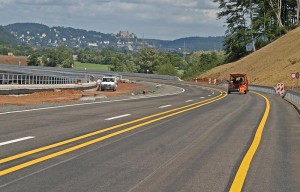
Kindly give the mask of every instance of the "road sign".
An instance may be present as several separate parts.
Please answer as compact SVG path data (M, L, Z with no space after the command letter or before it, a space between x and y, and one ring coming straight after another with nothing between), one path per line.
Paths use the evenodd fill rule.
M296 78L296 74L294 73L292 73L291 76L293 79Z

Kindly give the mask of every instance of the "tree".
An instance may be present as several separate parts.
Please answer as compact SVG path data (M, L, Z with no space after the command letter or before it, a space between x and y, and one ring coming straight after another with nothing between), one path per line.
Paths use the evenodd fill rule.
M154 72L156 67L159 63L159 58L157 53L155 49L151 48L144 48L139 51L139 53L138 64L140 68L140 70L139 72L145 73L147 72L152 73Z
M72 51L72 50L68 48L68 47L63 44L60 45L56 48L55 53L58 58L56 59L58 59L58 63L61 67L66 68L72 68L74 64L73 56Z
M281 13L282 15L282 0L268 0L268 2L271 8L275 14L276 15L277 25L280 28L284 27L283 26L282 17Z
M33 54L29 56L29 59L27 64L29 65L27 66L39 66L40 65L40 61L37 55L35 54Z
M123 54L119 54L111 58L111 68L109 68L113 71L125 71L126 66L125 65L122 61L124 60L124 56Z
M272 41L278 37L286 33L286 31L294 27L299 22L300 0L249 0L213 0L218 3L221 10L218 14L218 18L225 18L227 27L224 44L224 49L228 59L227 60L228 62L237 60L246 55L250 52L249 48L251 43L252 47L252 51L255 51L257 46L259 48Z
M224 49L227 56L227 61L229 62L234 61L246 55L247 55L247 46L251 41L251 30L249 30L249 25L247 22L247 18L249 11L250 4L246 1L234 0L227 0L229 1L221 0L215 0L215 2L219 2L220 6L218 7L223 10L217 14L219 18L225 17L226 19L227 28L225 36L224 45Z
M299 24L300 17L299 19L300 15L300 0L296 0L297 2L297 7L296 14L297 22L295 23Z
M176 68L170 63L165 63L167 64L163 64L156 67L156 69L155 73L162 75L165 75L178 76L178 73Z
M44 66L51 67L57 67L58 63L59 65L59 61L56 51L53 49L49 49L51 50L48 50L47 54L43 56L43 59L42 60L44 64Z
M225 57L223 52L217 52L214 51L210 52L196 52L190 55L186 58L188 65L184 71L183 78L185 79L189 79L197 76L206 71L211 69L224 63Z

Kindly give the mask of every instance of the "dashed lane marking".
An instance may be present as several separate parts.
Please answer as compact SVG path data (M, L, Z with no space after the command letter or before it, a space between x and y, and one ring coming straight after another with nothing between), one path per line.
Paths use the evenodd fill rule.
M164 105L166 106L161 106L159 107L160 109L165 108L172 106L173 105Z
M105 120L109 121L110 120L118 119L124 117L130 116L132 114L126 114L118 116L105 119Z
M29 137L25 137L21 138L8 141L0 143L0 146L2 146L14 143L22 141L32 139L36 137L33 136L27 136Z

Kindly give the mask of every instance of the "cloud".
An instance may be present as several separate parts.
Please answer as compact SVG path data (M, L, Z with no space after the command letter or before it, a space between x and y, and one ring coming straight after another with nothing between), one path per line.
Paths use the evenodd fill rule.
M217 19L218 5L211 0L119 0L29 0L0 0L0 15L1 19L0 24L3 25L18 22L36 22L43 23L50 26L70 26L76 28L80 28L108 33L115 33L121 30L127 30L141 35L146 33L153 38L166 38L171 39L188 35L199 35L209 36L213 33L223 35L222 22ZM215 26L215 32L212 30Z

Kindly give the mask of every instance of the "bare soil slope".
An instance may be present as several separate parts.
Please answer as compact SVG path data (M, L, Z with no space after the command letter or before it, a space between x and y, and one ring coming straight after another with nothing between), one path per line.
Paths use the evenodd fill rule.
M20 105L37 104L53 102L52 103L66 102L79 101L81 97L86 96L93 96L102 95L108 97L115 97L124 95L129 94L135 91L140 91L141 93L141 90L147 91L147 89L144 85L136 83L119 83L117 91L113 92L114 91L96 91L95 89L91 90L84 91L74 90L50 91L38 92L32 94L26 95L0 95L0 108L1 106L10 105Z
M292 80L291 73L300 72L300 27L299 27L285 35L272 43L253 53L247 56L236 62L217 67L201 75L199 78L215 78L219 80L223 81L229 78L230 73L240 72L248 74L250 80L250 84L262 85L271 86L275 86L277 83L282 82L291 87L296 84L296 79Z

